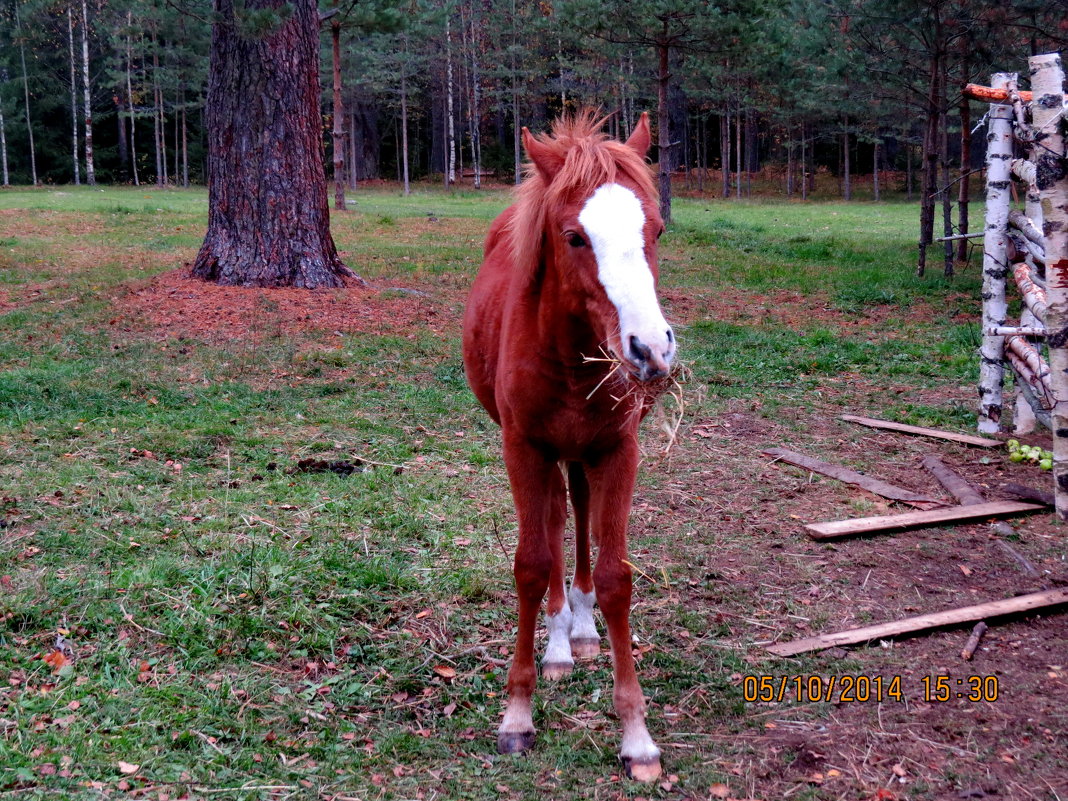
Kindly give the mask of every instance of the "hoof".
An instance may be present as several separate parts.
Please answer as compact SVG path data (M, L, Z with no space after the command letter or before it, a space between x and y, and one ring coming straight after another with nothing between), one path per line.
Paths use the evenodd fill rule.
M641 782L651 782L660 777L662 771L659 758L655 757L651 759L634 759L627 757L621 757L625 772L628 778Z
M573 667L573 662L552 662L552 663L542 663L542 677L547 680L554 681L561 679L571 674Z
M572 656L577 659L594 659L600 654L600 642L598 638L582 637L584 638L571 639L570 644Z
M535 734L534 730L528 732L500 732L498 735L497 747L500 754L516 754L526 752L534 746Z

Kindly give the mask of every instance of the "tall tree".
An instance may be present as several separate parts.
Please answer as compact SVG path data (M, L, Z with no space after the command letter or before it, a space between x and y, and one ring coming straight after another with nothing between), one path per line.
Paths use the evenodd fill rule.
M321 143L319 30L320 22L316 3L312 0L217 0L213 27L206 119L209 153L209 229L193 267L194 275L223 284L253 286L339 287L352 272L341 262L330 232L326 182Z

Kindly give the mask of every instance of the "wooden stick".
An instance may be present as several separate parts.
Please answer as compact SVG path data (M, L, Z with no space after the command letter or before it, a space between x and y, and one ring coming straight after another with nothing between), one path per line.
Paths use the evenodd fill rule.
M1044 506L1038 504L1012 501L998 501L979 504L864 518L834 521L805 525L810 537L818 541L853 535L926 526L944 523L980 520L988 518L1043 510Z
M1001 442L997 440L921 427L853 415L842 415L840 419L874 428L884 429L947 440L975 446L992 448L1002 446Z
M967 661L971 660L973 655L979 644L981 639L988 627L984 621L980 621L974 627L961 653L961 658Z
M1014 266L1013 271L1014 279L1027 306L1039 320L1045 321L1048 306L1046 291L1034 283L1031 270L1026 263L1021 263Z
M1003 540L996 540L998 546L1008 555L1015 559L1020 566L1027 575L1032 578L1041 580L1043 578L1041 574L1025 556L1017 551L1013 547Z
M971 99L994 103L1008 103L1010 99L1008 90L1003 88L994 88L968 83L964 89L964 95ZM1028 91L1017 92L1023 102L1031 102L1032 98L1032 92Z
M942 485L949 492L963 505L975 505L987 502L979 492L960 476L944 464L937 455L929 454L922 462L924 468L931 472Z
M767 647L768 651L779 656L791 656L815 650L820 650L835 646L863 643L904 634L1029 611L1068 603L1068 589L1060 588L981 604L907 618L901 620L777 644Z
M887 498L913 503L938 504L936 500L857 472L848 468L823 461L781 448L770 448L762 452L779 460L834 478L843 482L859 486L864 489Z

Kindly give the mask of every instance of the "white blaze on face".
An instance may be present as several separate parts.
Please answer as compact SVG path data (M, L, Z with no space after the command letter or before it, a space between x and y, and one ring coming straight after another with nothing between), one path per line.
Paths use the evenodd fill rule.
M634 342L649 349L652 365L666 369L675 352L674 336L662 313L656 296L653 276L644 254L644 227L646 220L641 203L633 191L613 182L599 187L583 206L578 218L588 237L597 262L599 280L618 313L623 357L633 361L636 354L632 350Z

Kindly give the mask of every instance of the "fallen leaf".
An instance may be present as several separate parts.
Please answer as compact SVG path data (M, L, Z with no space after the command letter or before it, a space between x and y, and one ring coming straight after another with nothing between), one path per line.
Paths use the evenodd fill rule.
M450 702L442 710L445 717L450 717L455 711L457 707L456 702Z
M445 679L450 680L456 677L456 669L447 665L438 665L433 667L433 671L438 675Z
M716 783L711 786L709 791L710 797L721 799L727 799L730 793L728 786L722 783Z
M62 668L69 664L70 660L61 650L55 649L42 657L43 661L51 667L53 674L59 673Z
M125 775L131 775L137 772L140 767L138 764L134 764L122 761L118 761L118 768L121 773Z

